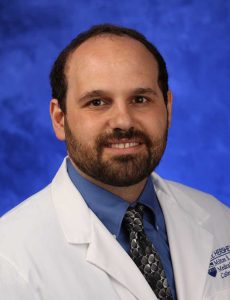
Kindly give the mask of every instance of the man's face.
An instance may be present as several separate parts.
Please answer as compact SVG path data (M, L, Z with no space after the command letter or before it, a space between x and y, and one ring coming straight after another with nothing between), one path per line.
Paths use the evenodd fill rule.
M166 107L163 96L158 84L158 68L157 63L153 56L142 44L135 40L127 37L107 36L98 36L83 43L70 57L67 63L66 73L68 84L66 103L66 114L64 118L64 131L69 155L75 164L84 174L104 183L115 186L129 186L139 182L148 176L158 164L163 154L166 144L168 127L171 115L171 97Z

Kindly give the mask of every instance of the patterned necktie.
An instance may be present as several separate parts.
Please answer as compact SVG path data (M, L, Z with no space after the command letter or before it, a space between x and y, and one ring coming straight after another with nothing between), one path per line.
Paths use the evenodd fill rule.
M124 225L127 230L129 234L130 246L130 255L133 260L136 264L144 276L154 292L158 299L165 300L173 300L171 293L163 267L160 258L151 242L148 239L144 231L143 225L143 221L144 205L138 204L134 207L129 207L124 217Z

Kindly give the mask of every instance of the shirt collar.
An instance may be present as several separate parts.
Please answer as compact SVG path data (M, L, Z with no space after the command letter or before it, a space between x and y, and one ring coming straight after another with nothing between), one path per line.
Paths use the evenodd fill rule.
M67 160L67 169L69 176L71 180L75 186L79 191L84 199L86 203L89 207L96 215L112 234L118 236L120 231L123 218L126 211L130 204L121 198L114 194L106 190L91 182L79 174L79 173L73 165L69 158ZM152 212L152 215L154 211L155 218L152 218L154 224L156 227L158 213L160 206L158 202L151 177L148 177L146 184L141 194L138 199L135 203L139 202L143 204L149 208Z

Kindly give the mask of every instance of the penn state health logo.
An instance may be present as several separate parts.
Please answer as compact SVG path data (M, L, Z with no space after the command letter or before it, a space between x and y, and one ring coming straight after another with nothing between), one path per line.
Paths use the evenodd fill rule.
M212 253L208 271L208 274L213 277L218 277L222 279L224 279L230 276L230 245L226 245L226 246L218 248Z

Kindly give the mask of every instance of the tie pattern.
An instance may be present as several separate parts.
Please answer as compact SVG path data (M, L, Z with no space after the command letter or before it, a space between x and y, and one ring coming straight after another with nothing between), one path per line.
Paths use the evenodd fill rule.
M144 232L143 221L144 205L138 204L134 207L129 207L124 217L124 225L127 230L129 234L130 246L130 255L133 260L136 264L142 273L153 290L158 299L165 300L173 300L170 289L168 285L167 279L159 256L154 247Z

